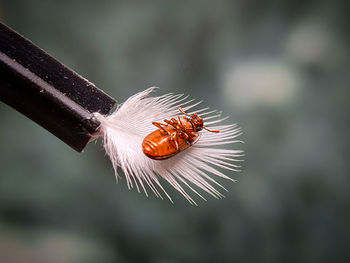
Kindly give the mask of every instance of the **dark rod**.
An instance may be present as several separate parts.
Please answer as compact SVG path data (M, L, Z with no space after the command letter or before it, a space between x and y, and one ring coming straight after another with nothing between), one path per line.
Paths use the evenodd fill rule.
M30 41L26 39L0 22L0 100L17 110L43 127L77 151L81 152L97 130L100 123L93 117L92 113L99 112L104 115L108 114L116 103L114 99L99 89L93 84L70 69L49 55Z

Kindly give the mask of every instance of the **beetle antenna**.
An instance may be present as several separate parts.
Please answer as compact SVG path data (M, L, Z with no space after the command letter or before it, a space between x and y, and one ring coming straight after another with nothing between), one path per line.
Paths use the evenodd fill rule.
M204 129L210 132L212 132L219 133L221 131L217 130L212 130L207 128L203 126Z
M191 115L186 113L187 112L183 112L185 111L180 107L178 107L178 110L183 114L191 117Z

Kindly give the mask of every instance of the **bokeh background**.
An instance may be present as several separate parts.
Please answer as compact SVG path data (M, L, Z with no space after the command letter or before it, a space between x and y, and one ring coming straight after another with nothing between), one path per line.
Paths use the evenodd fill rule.
M111 165L99 142L88 146L82 154L75 152L48 132L4 104L0 104L0 262L142 262L165 263L188 262L350 262L350 167L349 112L350 100L349 1L242 0L226 1L124 1L0 0L0 19L121 102L130 96L151 86L161 87L158 93L184 93L204 101L205 105L222 111L243 128L245 144L233 145L237 149L244 149L246 154L242 172L229 174L240 183L223 182L229 191L223 200L198 201L199 207L193 207L167 185L166 189L174 196L175 204L128 190L124 179L116 184Z

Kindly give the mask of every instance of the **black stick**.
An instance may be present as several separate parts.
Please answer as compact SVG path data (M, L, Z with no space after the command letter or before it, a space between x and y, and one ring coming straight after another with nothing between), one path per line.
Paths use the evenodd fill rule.
M6 26L0 23L0 100L17 110L43 127L73 148L78 151L82 151L96 131L100 124L91 113L98 112L102 114L108 114L116 103L114 99L109 96L99 89L93 84L65 66L28 40Z

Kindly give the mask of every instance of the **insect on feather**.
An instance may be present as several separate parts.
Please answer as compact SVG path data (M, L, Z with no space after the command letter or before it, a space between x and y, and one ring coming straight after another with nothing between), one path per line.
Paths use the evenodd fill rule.
M223 170L234 171L239 171L241 158L243 154L242 150L230 149L222 146L234 144L241 141L236 139L241 133L241 129L235 124L221 124L225 119L217 112L205 108L194 110L201 103L190 100L186 96L170 94L154 97L148 96L156 88L150 88L131 97L117 108L115 112L108 116L95 113L96 118L101 122L100 132L104 139L104 147L112 162L117 178L119 167L123 170L129 188L136 187L138 191L143 191L148 196L148 187L157 196L163 199L163 194L172 200L159 179L164 179L185 197L191 204L196 204L188 192L187 188L205 200L205 198L196 190L201 189L216 198L224 197L216 188L217 187L227 190L216 181L215 176L235 181L223 173ZM154 130L155 125L158 129Z
M164 121L166 124L158 122L152 122L152 124L158 128L158 129L151 133L143 140L142 147L144 153L150 158L157 160L162 160L167 159L184 150L196 143L200 137L199 131L203 129L207 130L207 131L219 133L219 130L211 130L203 126L203 119L201 118L195 113L191 115L184 112L182 108L178 106L178 110L183 114L190 117L182 117L172 118L169 120L165 119Z

